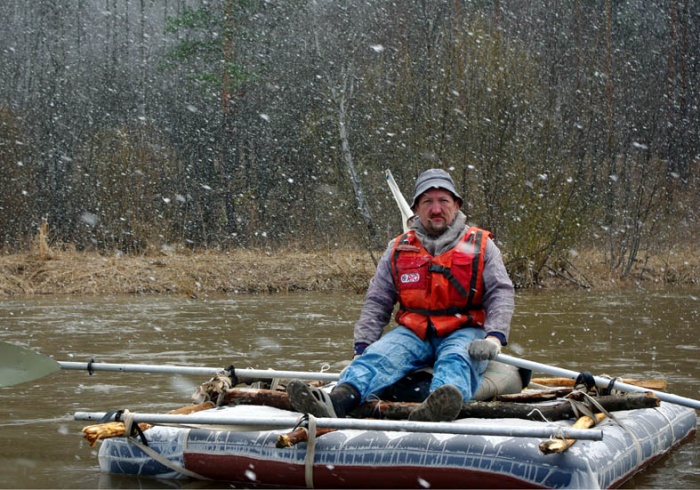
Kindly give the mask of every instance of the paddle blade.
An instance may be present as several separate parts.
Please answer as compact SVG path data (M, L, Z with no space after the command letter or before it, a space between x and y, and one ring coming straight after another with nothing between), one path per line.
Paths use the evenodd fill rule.
M48 375L61 369L58 362L48 357L28 349L4 342L0 341L0 387L4 387L11 386L26 382L35 380Z

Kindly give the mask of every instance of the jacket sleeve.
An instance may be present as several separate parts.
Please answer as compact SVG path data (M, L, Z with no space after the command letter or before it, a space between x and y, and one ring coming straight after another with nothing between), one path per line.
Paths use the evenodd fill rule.
M384 329L389 322L397 299L397 291L393 281L391 269L391 258L393 247L393 240L380 259L375 274L369 284L359 318L354 327L354 336L355 354L361 353L365 347L379 339Z
M494 335L500 339L502 344L506 345L509 333L512 316L514 312L514 289L503 262L500 250L489 237L485 251L483 277L485 291L483 300L486 316L484 327L487 335Z

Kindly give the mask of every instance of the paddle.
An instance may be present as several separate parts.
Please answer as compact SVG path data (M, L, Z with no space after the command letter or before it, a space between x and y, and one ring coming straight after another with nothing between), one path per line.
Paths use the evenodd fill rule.
M4 342L0 342L0 387L10 386L37 379L48 375L61 369L60 365L54 360L46 356L37 353L31 350L20 347Z
M500 424L492 425L475 425L458 422L427 422L340 418L316 418L315 423L318 428L350 429L380 431L422 432L473 435L512 437L553 438L581 439L600 441L604 437L601 429L574 429L558 425L536 426L516 426ZM128 413L134 423L202 425L226 425L291 428L296 427L300 421L299 417L282 416L278 417L248 417L229 415L206 415L199 412L197 414L187 415L149 413ZM104 422L105 412L76 412L73 420ZM114 416L109 421L114 421Z
M106 371L211 376L223 371L223 368L163 365L97 363L56 361L35 351L0 341L0 387L10 386L39 379L61 369L89 371ZM236 374L242 377L259 378L291 378L326 381L335 381L339 379L339 373L248 369L236 369ZM507 364L526 369L551 375L576 379L580 373L499 353L494 360ZM614 387L620 391L643 392L650 392L663 401L693 408L700 409L700 401L621 382L615 382ZM608 387L611 379L593 376L597 386Z
M89 362L75 362L57 361L32 350L0 341L0 387L10 386L35 380L53 373L61 369L69 370L96 371L108 371L208 376L213 376L223 371L223 368L161 365L137 364L120 364ZM250 369L235 369L236 376L251 378L292 378L312 380L333 381L339 378L338 373Z

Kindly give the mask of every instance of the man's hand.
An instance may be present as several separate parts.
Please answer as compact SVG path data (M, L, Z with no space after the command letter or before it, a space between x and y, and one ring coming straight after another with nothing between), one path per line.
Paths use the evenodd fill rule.
M500 352L501 348L501 344L497 337L489 336L484 339L476 340L469 344L468 349L469 355L479 361L488 360L493 360Z

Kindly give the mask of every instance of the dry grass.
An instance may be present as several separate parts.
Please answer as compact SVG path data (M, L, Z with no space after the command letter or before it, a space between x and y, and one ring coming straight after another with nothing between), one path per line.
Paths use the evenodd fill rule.
M48 255L24 254L0 256L0 296L63 294L74 295L127 294L183 294L194 298L209 293L243 293L338 290L359 292L363 291L373 272L374 266L368 254L350 253L316 253L286 252L280 255L246 251L183 253L162 253L157 256L104 256L70 251L53 251Z
M47 228L42 225L29 252L0 256L0 297L61 294L74 295L137 294L179 294L194 297L217 293L270 293L300 291L347 291L359 294L363 293L374 271L374 264L369 252L340 250L311 253L292 251L274 253L258 251L236 250L221 252L208 251L158 252L147 256L103 255L79 252L68 247L50 248ZM594 250L576 254L550 270L549 278L540 286L556 288L587 286L600 289L698 284L699 266L696 245L689 245L686 250L667 253L665 257L651 256L637 262L629 275L621 277L607 266L603 254Z
M573 254L567 260L561 260L558 267L549 269L549 278L544 282L544 287L585 287L600 289L665 287L675 285L692 286L700 283L700 258L696 244L678 245L662 256L641 253L628 274L622 276L619 270L612 270L604 253L597 249L590 249Z

